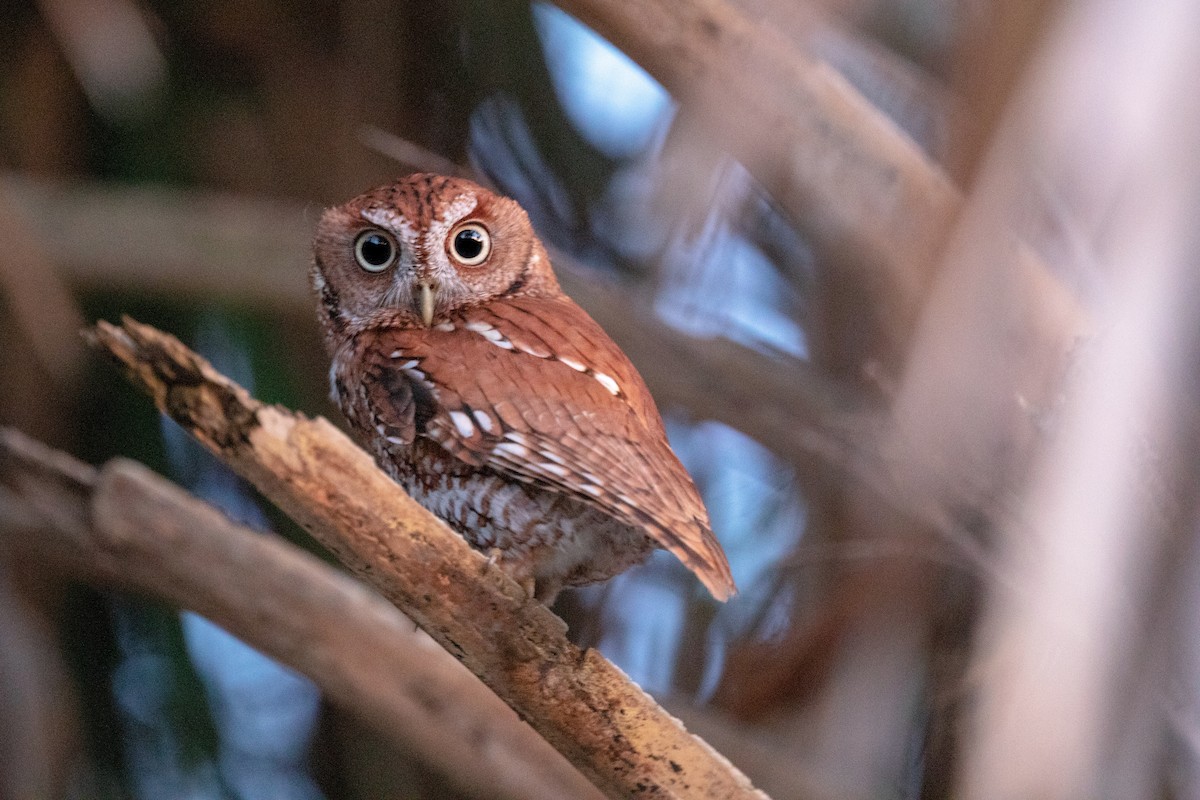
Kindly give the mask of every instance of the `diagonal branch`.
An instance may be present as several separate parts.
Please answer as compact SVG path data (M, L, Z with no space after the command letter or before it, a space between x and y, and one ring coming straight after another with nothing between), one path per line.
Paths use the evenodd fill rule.
M444 774L458 788L479 797L552 800L563 797L597 798L602 795L494 694L393 607L353 579L285 541L247 529L137 463L116 459L98 471L10 430L0 429L0 529L7 533L3 546L21 547L77 576L153 595L176 606L199 612L257 648L315 680L326 696Z
M736 768L684 728L595 650L582 651L565 638L562 622L544 607L528 599L521 588L416 503L374 465L372 459L323 418L309 419L278 407L262 405L171 336L128 319L119 327L102 322L88 333L93 344L123 366L131 379L150 394L158 406L290 515L356 573L375 586L488 685L610 797L764 798Z
M765 20L755 23L727 0L651 0L631 4L620 0L558 0L557 4L597 30L647 70L706 123L713 136L745 165L825 254L836 256L837 266L868 265L849 282L902 331L906 328L931 278L936 255L961 203L961 196L948 179L895 124L876 109L835 70L800 51Z

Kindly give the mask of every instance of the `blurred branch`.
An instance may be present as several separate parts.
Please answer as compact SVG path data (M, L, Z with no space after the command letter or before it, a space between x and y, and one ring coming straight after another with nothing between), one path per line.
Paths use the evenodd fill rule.
M844 9L833 9L828 2L813 1L798 3L787 0L729 0L744 17L751 20L769 20L772 27L802 51L828 64L840 73L875 106L892 120L932 157L937 158L945 151L952 100L941 81L874 37L864 33L862 22Z
M800 52L766 21L752 22L725 0L656 0L630 4L615 0L560 0L558 4L597 30L654 75L680 101L705 118L712 133L740 159L835 266L862 265L870 267L847 277L846 285L865 293L887 323L890 335L902 337L930 279L936 254L962 200L945 175L925 158L919 148L832 69Z
M1194 555L1197 460L1194 408L1197 342L1194 311L1200 290L1195 268L1199 248L1195 228L1200 167L1200 100L1194 88L1200 83L1200 7L1189 0L1145 4L1122 2L1065 4L1033 66L1032 79L1016 97L982 166L969 230L974 248L963 248L968 274L987 275L994 269L982 247L990 222L1028 214L1029 185L1036 181L1063 195L1074 234L1087 243L1092 273L1106 280L1107 302L1097 305L1097 335L1073 370L1055 414L1062 418L1051 441L1031 466L1020 513L1002 526L1003 558L1012 583L994 592L974 671L983 678L959 793L974 798L1146 797L1165 791L1164 770L1148 753L1167 750L1160 697L1179 682L1194 688L1197 676L1171 674L1162 651L1179 634L1161 635L1165 613L1192 575L1181 556Z
M794 740L781 730L767 725L749 725L707 708L698 709L684 704L673 704L668 701L666 705L691 729L718 747L720 751L755 777L755 782L774 797L813 800L867 800L874 795L847 794L844 786L822 780L798 752Z
M289 514L352 569L377 588L487 684L610 797L763 798L738 771L702 741L694 737L596 651L578 649L565 638L562 622L432 515L415 503L358 448L323 418L310 420L278 407L263 406L172 337L128 319L119 328L102 322L89 333L93 344L123 366L129 378L151 395L158 406Z
M7 310L27 340L40 365L61 388L70 385L77 376L82 361L83 349L75 332L81 327L83 319L68 288L28 223L14 206L5 192L0 191L0 240L6 244L0 255L0 294L7 302Z
M166 85L167 65L140 6L130 0L40 0L38 6L59 43L79 82L94 108L111 122L127 122L138 117L160 100Z
M54 244L57 263L80 287L107 291L121 285L177 297L185 293L280 310L307 312L315 307L304 269L316 213L281 204L160 189L116 189L41 181L7 174L0 185L40 228L39 233ZM636 363L660 405L686 408L694 417L715 419L742 431L795 463L820 473L853 471L852 464L872 451L855 437L866 428L859 419L866 413L857 398L798 358L765 355L723 338L700 340L677 331L655 319L649 299L641 299L636 289L614 285L556 252L552 258L564 289L601 324Z
M358 133L359 140L366 146L416 171L422 171L469 178L478 182L480 178L471 170L461 167L456 163L415 143L375 126L369 125L362 127Z
M1037 46L1062 2L1055 0L1011 0L1003 4L981 4L975 13L967 15L955 49L953 68L950 72L955 82L956 94L964 104L964 112L955 119L956 129L948 155L949 167L958 184L970 188L977 177L977 171L1005 111L1035 55Z
M303 267L309 258L312 213L282 204L160 189L119 189L31 180L7 174L0 184L27 211L29 218L47 226L39 232L55 240L55 254L64 272L84 288L109 289L122 284L174 296L190 294L288 311L302 311L313 306ZM676 331L655 318L649 304L632 289L604 281L555 252L556 270L565 289L607 330L641 370L658 403L686 409L695 417L716 419L752 437L813 476L828 480L846 476L863 484L879 499L945 532L953 528L944 510L898 487L900 459L880 459L877 441L886 427L886 416L802 360L784 356L768 356L723 338L698 339ZM976 561L971 543L959 536L956 541Z
M47 578L53 567L21 556L11 542L0 535L0 654L0 717L5 721L0 730L0 798L67 798L80 752L79 711L67 667L62 658L57 621L58 604L51 599L60 582ZM4 527L5 492L0 486L0 534Z
M264 652L312 678L330 700L355 713L400 746L441 771L456 787L479 797L527 798L600 797L600 793L497 697L393 607L355 581L281 539L230 522L223 514L134 462L116 459L98 471L10 430L0 429L0 485L7 494L0 511L0 528L7 528L6 546L46 558L80 577L142 592L202 614Z
M198 192L183 192L160 187L112 188L100 184L47 181L10 173L0 176L0 188L12 204L23 210L38 239L53 243L52 258L74 285L103 292L126 287L178 297L192 295L280 311L307 308L314 302L309 294L305 266L311 257L308 246L319 209Z

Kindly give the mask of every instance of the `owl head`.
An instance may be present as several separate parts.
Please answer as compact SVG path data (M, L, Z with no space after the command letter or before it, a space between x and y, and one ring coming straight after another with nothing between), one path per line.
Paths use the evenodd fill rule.
M321 301L321 321L331 345L378 323L432 327L459 310L503 297L560 293L546 254L522 208L513 200L498 195L470 181L429 174L415 174L364 193L346 203L324 211L316 232L311 282Z

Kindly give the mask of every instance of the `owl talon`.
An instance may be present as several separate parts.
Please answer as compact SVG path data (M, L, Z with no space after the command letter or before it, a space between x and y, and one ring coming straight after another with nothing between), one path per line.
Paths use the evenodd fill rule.
M500 569L521 586L528 598L532 599L536 598L536 579L531 576L523 577L509 569L503 559L503 551L497 547L491 547L486 551L487 557L485 564L485 569Z
M530 596L548 607L552 606L562 587L562 582L543 578L541 581L537 582L536 587L531 586Z

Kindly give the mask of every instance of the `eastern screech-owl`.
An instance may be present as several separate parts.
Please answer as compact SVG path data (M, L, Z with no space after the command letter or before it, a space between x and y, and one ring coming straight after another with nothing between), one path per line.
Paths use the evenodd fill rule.
M551 602L560 588L605 580L644 559L655 546L664 546L681 559L720 600L735 593L730 571L695 486L670 448L652 397L629 360L592 319L560 290L546 253L519 204L465 180L420 173L370 191L324 213L315 238L312 284L319 298L319 317L330 353L332 396L382 466L418 501L498 563L543 602Z

